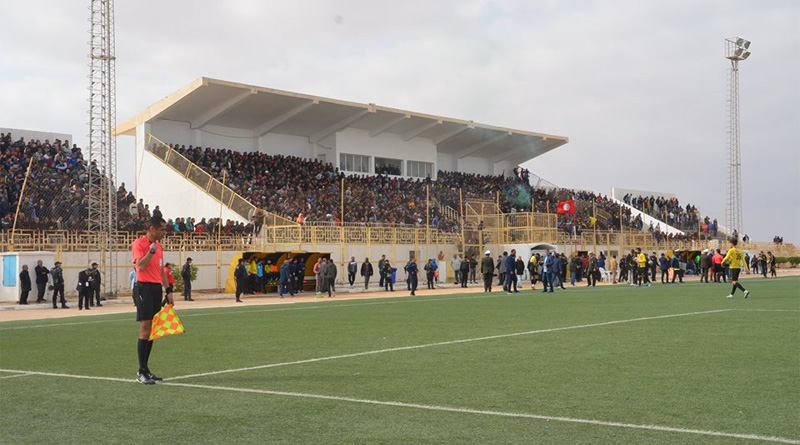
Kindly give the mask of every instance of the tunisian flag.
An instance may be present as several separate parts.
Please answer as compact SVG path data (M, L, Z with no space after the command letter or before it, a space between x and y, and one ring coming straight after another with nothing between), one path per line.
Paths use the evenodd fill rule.
M575 214L575 200L570 200L568 201L563 201L558 203L557 213L562 214Z

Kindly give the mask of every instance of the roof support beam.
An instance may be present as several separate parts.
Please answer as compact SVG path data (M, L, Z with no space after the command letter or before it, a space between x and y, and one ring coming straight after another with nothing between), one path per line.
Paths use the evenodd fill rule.
M307 101L270 120L256 128L253 132L259 137L263 136L288 120L304 111L311 106L319 104L319 99L315 99L310 101Z
M472 129L474 126L470 120L470 123L462 127L457 128L452 131L440 136L433 141L436 146L460 134L465 131Z
M474 153L486 147L502 140L507 137L511 136L512 133L509 131L479 143L463 149L453 154L455 159L461 159Z
M403 140L407 142L413 139L423 133L437 126L442 124L442 120L436 120L431 122L424 124L408 132L403 136Z
M554 148L558 147L564 143L563 141L556 139L543 139L539 145L536 151L539 153L534 153L533 156L538 156ZM530 155L524 152L520 153L517 153L505 159L512 162L516 164L527 161L527 160L532 159Z
M345 128L358 120L367 114L374 111L371 106L370 109L364 109L314 134L309 137L310 143L315 143Z
M402 122L411 117L408 113L404 115L400 116L389 121L372 130L370 133L371 137L375 137L390 129L392 127Z
M215 107L200 116L196 119L192 120L190 124L191 128L198 129L207 125L210 121L228 111L238 105L251 96L257 94L257 90L253 89L250 89Z
M490 158L490 162L494 164L508 159L520 154L528 150L539 146L543 144L544 140L536 140L524 143L514 148L503 152L494 157Z

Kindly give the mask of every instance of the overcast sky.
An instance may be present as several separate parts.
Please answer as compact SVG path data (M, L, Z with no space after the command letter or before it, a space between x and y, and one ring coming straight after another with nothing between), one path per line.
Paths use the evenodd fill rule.
M740 75L745 230L753 239L770 240L778 233L796 244L800 239L800 8L798 0L548 1L380 1L141 0L116 2L116 36L118 115L119 123L197 78L203 76L459 118L520 129L568 136L571 143L526 164L532 171L560 186L610 193L611 186L673 193L724 223L727 71L730 63L723 58L725 37L740 36L752 41L752 56L742 64ZM0 127L71 133L79 144L85 145L87 129L88 0L2 0L3 34L0 43ZM119 177L132 184L132 137L119 140Z

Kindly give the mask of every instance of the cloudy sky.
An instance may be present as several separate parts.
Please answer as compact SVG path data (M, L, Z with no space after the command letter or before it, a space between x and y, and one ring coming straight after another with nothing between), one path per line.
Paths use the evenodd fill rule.
M800 242L800 23L800 2L793 0L675 0L667 2L631 0L536 0L382 1L141 0L116 3L118 118L120 122L197 78L203 76L466 119L502 126L569 136L571 143L526 164L532 171L558 185L610 193L611 187L671 192L723 221L725 208L726 82L728 63L723 57L725 37L740 36L752 41L752 57L743 63L740 76L745 230L753 239L770 240L776 233L795 243ZM0 127L72 133L79 144L85 144L87 106L88 0L2 0L3 36L0 40ZM120 178L132 184L134 176L121 168L132 163L132 140L120 138Z

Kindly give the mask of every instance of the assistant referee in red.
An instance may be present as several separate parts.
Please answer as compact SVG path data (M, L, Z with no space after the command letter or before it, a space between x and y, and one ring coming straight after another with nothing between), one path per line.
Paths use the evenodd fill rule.
M152 318L161 310L163 288L169 287L163 261L163 249L159 241L165 234L165 221L160 217L154 217L150 219L147 234L134 242L131 247L134 266L137 273L137 283L138 291L136 295L137 317L140 327L137 347L139 366L137 377L138 382L147 385L151 385L163 379L151 373L148 367L148 361L153 344L149 338L151 331ZM173 294L169 292L165 295L169 303L174 305Z

